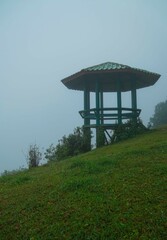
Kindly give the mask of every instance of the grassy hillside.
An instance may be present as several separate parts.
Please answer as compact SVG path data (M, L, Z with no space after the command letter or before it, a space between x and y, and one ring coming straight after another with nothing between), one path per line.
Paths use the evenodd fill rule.
M130 140L96 150L86 154L60 162L51 164L34 169L9 176L4 176L0 178L0 239L3 240L20 240L79 239L87 239L91 240L95 239L110 240L135 239L150 240L167 239L167 129L166 127L153 131Z

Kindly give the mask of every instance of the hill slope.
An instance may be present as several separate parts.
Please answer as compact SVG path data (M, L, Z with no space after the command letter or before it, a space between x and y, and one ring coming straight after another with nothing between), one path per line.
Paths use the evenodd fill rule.
M61 162L53 163L27 171L10 176L4 176L0 178L0 240L11 239L37 240L62 239L144 239L167 239L167 132L167 128L161 128L130 140L96 150Z

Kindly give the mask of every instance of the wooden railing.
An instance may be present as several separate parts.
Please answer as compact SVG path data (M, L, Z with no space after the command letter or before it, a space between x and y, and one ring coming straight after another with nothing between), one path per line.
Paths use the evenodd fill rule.
M140 115L141 109L124 108L118 109L120 108L103 108L95 109L97 108L93 108L88 110L83 110L79 111L81 117L85 119L96 120L97 118L101 120L118 120L120 117L121 119L122 120L127 119L131 119L136 118Z

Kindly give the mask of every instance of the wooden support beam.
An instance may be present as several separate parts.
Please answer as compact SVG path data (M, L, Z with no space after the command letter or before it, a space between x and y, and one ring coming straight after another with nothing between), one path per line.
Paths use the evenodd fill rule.
M88 112L90 109L90 93L87 86L85 86L84 91L84 111ZM90 125L90 119L88 118L84 118L84 125Z
M103 109L103 91L101 87L100 92L100 108ZM100 123L103 124L104 123L103 114L103 110L100 111L101 116L101 120Z
M117 82L117 100L118 114L118 124L122 124L122 117L121 116L122 106L121 91L121 83L119 79Z
M99 126L100 125L99 110L100 105L99 96L99 82L97 79L96 84L96 109L97 113L96 120L96 125Z
M132 86L131 90L132 88L131 93L131 101L132 109L136 111L137 109L137 93L136 86L136 82L134 79L131 84L132 85L131 88ZM135 115L133 119L137 121L137 113L136 116Z

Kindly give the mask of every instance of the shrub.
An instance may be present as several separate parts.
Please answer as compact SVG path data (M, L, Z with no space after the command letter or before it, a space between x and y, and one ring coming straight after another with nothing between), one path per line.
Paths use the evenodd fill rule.
M39 148L35 143L34 145L30 145L28 152L27 159L28 166L29 168L36 167L39 165L40 160L42 160L42 154L39 149Z
M45 154L45 158L49 161L56 160L60 160L64 159L68 157L74 156L91 150L91 133L89 129L88 129L77 127L76 129L75 127L73 134L69 134L68 136L63 136L62 139L59 140L57 145L54 148L53 144L51 144L44 154Z
M167 99L165 102L161 102L156 105L155 108L153 117L150 118L150 123L149 123L153 128L157 127L161 125L167 124Z
M111 143L116 142L130 138L142 133L148 130L143 124L140 118L138 118L137 121L131 120L128 121L124 124L120 125L119 124L115 130L114 129L113 135L111 139Z
M47 150L46 148L46 152L44 154L46 159L50 161L51 161L55 160L56 156L56 148L52 143Z

